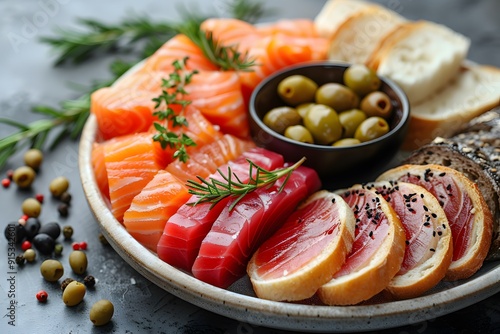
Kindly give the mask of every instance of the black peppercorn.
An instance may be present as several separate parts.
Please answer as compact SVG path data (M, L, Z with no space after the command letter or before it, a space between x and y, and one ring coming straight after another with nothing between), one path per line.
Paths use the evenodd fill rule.
M72 282L73 281L75 280L71 278L67 278L63 280L61 284L61 290L64 291L68 284Z
M84 284L88 287L94 287L96 282L94 277L90 275L87 275L84 279Z
M69 209L67 204L65 203L61 203L58 207L58 211L61 217L67 217L69 213Z
M72 197L70 193L69 192L65 192L61 194L59 198L61 202L65 203L69 205L71 201Z
M15 261L17 265L24 265L25 261L25 259L23 255L21 254L16 256Z

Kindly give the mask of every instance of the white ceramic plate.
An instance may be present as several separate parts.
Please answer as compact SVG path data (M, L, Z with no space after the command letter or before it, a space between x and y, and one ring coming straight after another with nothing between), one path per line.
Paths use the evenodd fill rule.
M146 278L170 293L200 307L233 319L257 325L289 330L313 332L338 332L372 330L402 326L434 318L460 309L482 300L500 291L500 261L486 263L472 278L455 282L441 283L422 297L400 301L388 301L376 298L369 303L357 306L339 307L306 304L275 302L255 298L249 279L245 277L234 284L227 290L218 288L203 282L186 273L167 264L136 241L114 217L105 202L97 186L91 162L92 147L96 139L97 125L95 117L91 114L84 128L80 144L79 167L84 191L89 204L106 238L121 257Z

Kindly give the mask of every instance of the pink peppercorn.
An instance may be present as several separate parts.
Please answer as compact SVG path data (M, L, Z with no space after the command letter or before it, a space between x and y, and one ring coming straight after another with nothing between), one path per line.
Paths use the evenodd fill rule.
M40 290L36 295L37 300L40 302L46 302L48 298L48 293L44 290Z

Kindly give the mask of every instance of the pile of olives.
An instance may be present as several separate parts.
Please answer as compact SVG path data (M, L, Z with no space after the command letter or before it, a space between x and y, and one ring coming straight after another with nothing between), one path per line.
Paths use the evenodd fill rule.
M286 137L300 142L323 145L344 146L350 146L373 140L386 134L390 129L388 122L392 116L393 106L388 95L380 91L381 81L374 71L364 65L356 64L346 69L343 76L343 83L330 82L320 86L310 78L302 75L292 75L284 79L278 84L277 93L286 105L274 108L266 113L263 120L268 127Z

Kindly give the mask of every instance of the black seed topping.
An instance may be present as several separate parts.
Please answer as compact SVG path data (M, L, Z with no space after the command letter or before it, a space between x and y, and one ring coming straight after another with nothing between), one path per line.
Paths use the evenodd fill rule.
M420 197L423 198L424 198L424 194L420 194Z
M439 231L436 233L440 236L443 234L441 233L443 232Z
M437 218L437 214L435 213L433 213L431 214L433 218Z
M437 236L436 235L436 231L433 231L433 237Z
M441 177L442 177L446 175L446 174L447 173L443 172L438 175Z
M335 200L337 199L333 198L332 199L332 203L335 203Z
M442 224L443 229L446 229L446 225L444 224Z
M429 211L427 207L424 205L423 207L424 211L428 212Z
M409 208L409 212L414 213L416 212L413 208Z
M405 243L407 245L411 244L410 243L409 240L406 240Z
M430 224L427 220L426 223L425 221L423 225L427 227L431 225Z
M434 248L430 248L431 253L432 252L435 252L435 249Z
M447 190L450 191L452 187L451 184L448 184L446 187Z
M370 231L369 236L372 237L373 237L373 231Z

